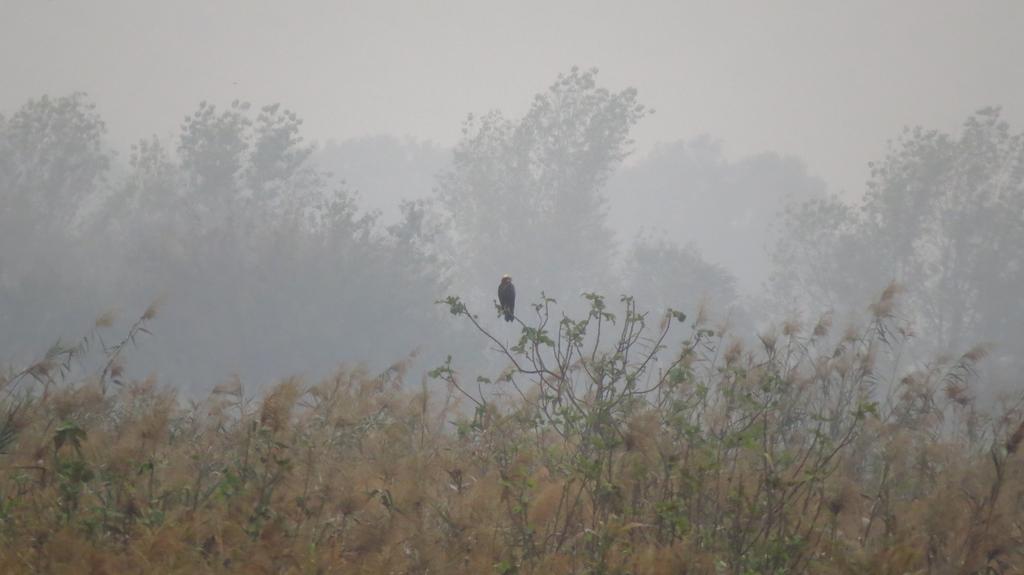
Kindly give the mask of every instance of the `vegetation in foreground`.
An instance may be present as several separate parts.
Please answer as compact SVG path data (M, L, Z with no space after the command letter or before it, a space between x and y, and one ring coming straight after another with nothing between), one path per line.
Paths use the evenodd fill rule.
M670 311L661 321L639 312L629 297L613 307L592 293L586 318L558 317L552 299L535 305L518 341L508 346L487 332L458 297L443 302L452 313L478 329L511 366L495 379L460 377L451 360L431 373L449 393L404 388L404 362L378 376L347 368L312 386L289 378L255 400L237 380L216 387L206 400L185 402L153 381L122 381L121 354L155 314L149 309L119 346L105 346L95 333L73 348L54 347L43 360L4 378L0 412L0 572L74 573L1011 573L1024 571L1024 428L1021 396L983 409L972 391L973 369L985 350L916 367L901 365L906 330L893 312L894 288L871 307L871 319L861 328L833 333L827 317L809 327L792 323L761 336L759 349L746 349L700 316L686 328L684 314ZM104 358L95 376L70 382L61 374L91 348Z

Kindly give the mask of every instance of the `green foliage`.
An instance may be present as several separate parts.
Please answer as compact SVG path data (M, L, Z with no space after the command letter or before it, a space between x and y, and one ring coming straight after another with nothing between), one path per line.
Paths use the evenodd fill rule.
M86 432L73 422L65 421L58 426L54 434L53 440L54 452L57 454L64 445L70 445L80 457L81 455L81 444L86 436Z
M449 296L442 302L441 300L435 303L443 303L449 307L450 314L455 316L467 314L467 310L465 306L457 296Z

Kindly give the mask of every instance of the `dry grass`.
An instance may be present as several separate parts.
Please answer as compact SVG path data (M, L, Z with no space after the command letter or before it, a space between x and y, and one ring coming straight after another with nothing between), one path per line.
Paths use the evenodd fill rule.
M222 384L201 402L184 402L154 381L47 383L45 394L8 376L0 405L0 573L1016 573L1024 571L1024 418L1019 401L985 413L971 394L971 367L983 354L976 352L902 376L888 400L875 400L894 331L886 328L890 302L883 297L873 324L828 343L829 319L822 319L805 338L795 322L761 339L761 348L749 349L721 333L692 340L657 392L639 396L580 393L580 411L548 412L543 382L508 401L481 401L469 415L449 396L404 388L403 364L380 376L347 368L312 386L290 378L254 400L237 380ZM611 365L582 360L563 377ZM614 409L600 409L602 397L614 399Z

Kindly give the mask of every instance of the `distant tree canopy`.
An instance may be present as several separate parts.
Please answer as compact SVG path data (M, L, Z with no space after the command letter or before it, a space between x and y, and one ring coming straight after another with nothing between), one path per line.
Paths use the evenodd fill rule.
M293 113L271 104L254 113L246 103L235 103L223 112L205 103L184 123L178 146L178 165L144 156L157 154L158 146L140 144L126 193L142 196L124 205L140 205L147 201L165 202L159 210L142 210L142 214L158 214L159 222L144 222L131 237L148 238L147 245L173 247L151 270L150 291L169 291L190 305L179 306L183 338L191 326L208 324L210 328L190 337L206 340L203 348L225 350L229 356L215 360L228 370L233 363L273 372L277 365L306 365L323 370L342 360L367 361L379 367L418 348L434 314L429 305L440 292L440 268L419 240L424 230L413 205L406 208L402 219L386 231L378 226L373 215L362 213L351 194L311 162L312 147L301 137L301 120ZM167 179L180 183L173 203L156 196ZM165 227L177 221L173 245L157 226L162 222ZM131 182L154 182L156 190L135 185ZM165 265L174 262L176 272L168 278ZM175 282L172 290L161 284Z
M647 112L632 87L615 93L597 85L596 70L573 69L560 77L548 90L536 96L528 113L521 120L508 120L499 111L468 119L463 128L463 137L454 150L453 167L439 179L437 199L453 234L455 274L459 280L470 286L491 285L506 271L513 274L521 291L534 294L542 288L553 294L575 295L610 279L615 239L607 225L602 188L613 171L630 152L630 130Z
M0 211L4 218L4 228L8 229L18 221L31 223L38 232L55 229L65 229L74 224L85 201L103 182L111 163L111 155L104 142L106 127L93 105L82 92L59 98L43 97L29 101L8 119L0 118Z
M1024 301L1020 296L1024 278L1024 134L1013 132L996 108L978 111L967 119L960 134L954 135L918 128L905 130L882 162L872 165L872 177L860 206L849 206L836 199L817 200L789 207L782 225L785 232L773 254L777 268L774 288L784 298L803 298L814 306L851 307L862 305L866 295L895 280L907 289L906 299L920 336L944 348L960 348L984 340L999 342L1005 351L1021 350L1019 330L1024 323Z
M690 245L706 259L727 269L738 278L738 287L749 293L760 292L772 269L767 253L776 240L777 231L772 227L777 215L788 200L800 201L825 196L825 183L809 175L799 159L766 153L734 160L727 158L720 144L705 136L686 141L680 141L659 145L649 155L622 169L609 183L610 223L628 237L640 233L655 233L678 245Z
M57 98L45 96L27 102L9 118L0 117L0 327L0 348L11 356L37 352L39 345L25 335L35 333L52 342L68 328L68 323L83 319L81 308L72 313L70 301L91 300L95 286L94 278L103 268L82 265L81 260L90 258L85 240L89 232L86 219L108 177L113 154L104 146L105 124L84 94L77 93ZM67 266L77 266L79 271L73 274L65 273ZM95 309L87 313L94 317Z
M144 138L121 158L106 145L104 122L85 94L33 99L0 121L0 362L25 357L58 339L88 331L96 315L115 307L129 314L165 293L168 307L158 327L165 351L140 355L143 365L191 386L211 384L191 378L234 371L266 381L298 371L324 372L343 360L366 361L379 367L423 345L450 344L463 334L439 329L434 301L453 287L485 310L503 273L512 273L522 301L536 300L540 292L569 303L584 292L633 293L641 310L672 306L691 313L705 300L721 312L769 273L777 310L863 310L864 303L894 279L906 287L907 308L922 339L946 349L961 349L984 339L1000 343L1003 357L1024 357L1020 326L1024 324L1024 134L1013 131L994 108L970 116L959 134L907 129L876 166L863 201L854 206L829 196L798 160L765 154L730 162L710 139L665 145L631 167L621 166L632 150L631 130L648 113L632 87L614 92L597 84L597 71L573 68L536 96L525 116L513 120L496 111L468 119L448 163L439 148L383 138L334 148L324 157L304 138L301 118L276 103L258 108L238 100L223 108L205 101L184 118L176 138ZM329 169L364 173L367 196L379 191L397 203L385 226ZM432 196L426 194L431 166L441 167ZM613 228L634 235L630 243L618 243ZM769 269L760 252L774 241ZM407 176L388 178L388 162ZM609 219L607 193L619 214ZM773 230L769 222L791 200Z
M299 116L275 104L256 109L237 100L224 110L204 101L183 123L176 143L149 137L134 146L117 178L108 177L112 157L103 144L103 122L82 93L63 98L34 100L0 123L0 237L0 317L5 325L0 337L6 360L42 349L59 336L72 337L88 328L92 319L107 309L141 310L157 295L168 296L158 331L166 353L138 354L148 367L186 385L209 385L192 377L237 371L265 382L299 371L325 372L344 359L383 367L421 346L436 313L431 304L440 293L441 268L423 239L430 229L415 203L404 206L401 219L385 230L371 216L362 213L348 191L309 161L314 147L304 141Z

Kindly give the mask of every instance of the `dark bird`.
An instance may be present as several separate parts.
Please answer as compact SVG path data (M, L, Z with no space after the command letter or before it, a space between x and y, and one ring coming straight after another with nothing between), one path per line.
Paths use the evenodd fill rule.
M505 321L512 322L514 318L515 296L515 289L510 275L506 274L501 277L501 282L498 289L498 298Z

